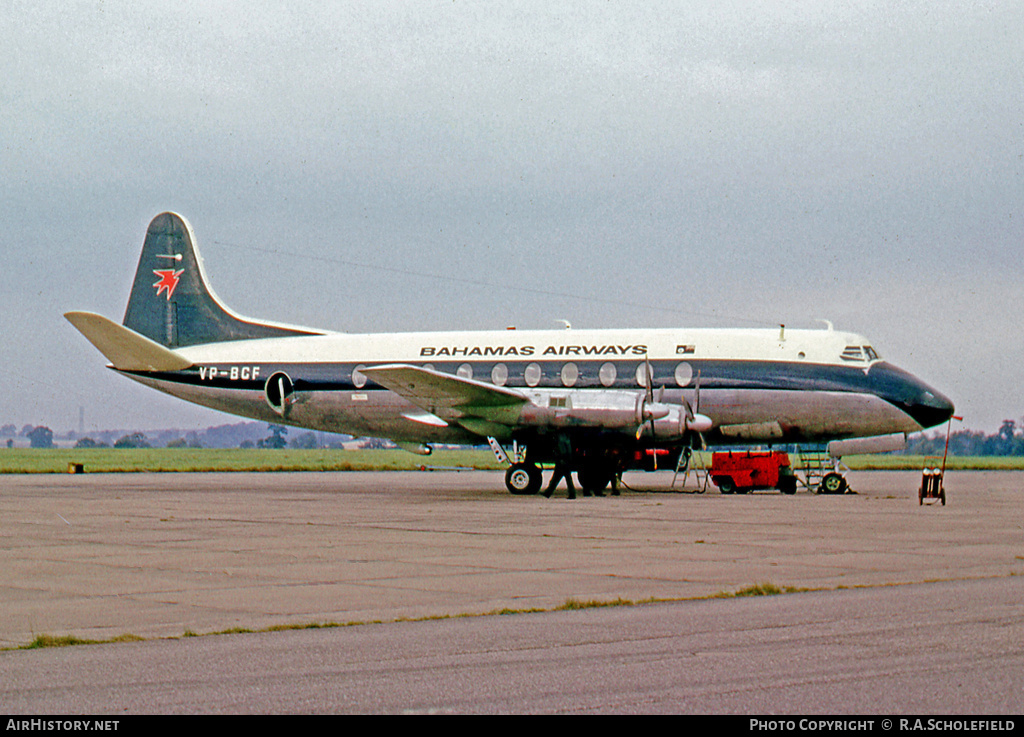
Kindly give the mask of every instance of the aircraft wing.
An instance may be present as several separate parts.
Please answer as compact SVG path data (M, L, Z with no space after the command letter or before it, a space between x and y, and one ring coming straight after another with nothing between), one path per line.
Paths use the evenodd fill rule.
M388 364L362 369L362 373L377 383L398 394L413 404L447 421L458 421L464 418L479 418L500 422L511 414L518 415L519 409L530 401L525 395L518 391L406 364Z

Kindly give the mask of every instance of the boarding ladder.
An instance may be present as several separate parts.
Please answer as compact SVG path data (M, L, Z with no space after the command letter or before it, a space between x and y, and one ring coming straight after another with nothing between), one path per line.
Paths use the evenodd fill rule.
M674 488L678 475L683 472L682 488L686 487L692 473L697 493L704 493L707 489L708 483L710 479L708 465L707 466L709 454L698 450L694 450L684 447L679 455L671 486Z
M802 476L798 475L798 478L808 490L817 492L821 482L824 477L835 470L835 462L828 450L823 448L803 450L797 447L796 452L800 460L797 470Z

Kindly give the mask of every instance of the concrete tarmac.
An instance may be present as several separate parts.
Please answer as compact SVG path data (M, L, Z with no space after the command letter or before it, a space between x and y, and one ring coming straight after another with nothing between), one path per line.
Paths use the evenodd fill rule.
M1024 688L1024 577L1009 577L768 596L700 600L503 616L469 617L346 627L0 652L0 713L16 715L108 715L112 722L127 714L444 714L675 714L822 715L825 722L764 731L888 731L905 715L997 716L995 724L956 727L955 719L940 719L938 729L1012 732L1019 719ZM830 721L838 715L860 715L837 725Z
M309 623L388 622L401 619L557 607L569 600L594 601L700 598L760 583L819 590L1007 577L1024 574L1024 472L951 472L946 475L947 505L918 506L918 472L860 472L849 475L857 494L831 497L806 493L733 495L680 493L668 487L672 474L630 474L625 481L635 489L617 497L566 499L561 488L554 498L509 496L497 472L34 475L0 477L0 646L21 646L41 633L103 639L127 633L149 638Z

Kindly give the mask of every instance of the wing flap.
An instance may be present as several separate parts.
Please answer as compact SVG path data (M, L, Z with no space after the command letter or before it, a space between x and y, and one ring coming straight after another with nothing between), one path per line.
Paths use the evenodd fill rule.
M177 371L191 366L192 362L173 351L130 329L118 324L103 316L88 312L68 312L63 316L78 330L118 369L133 371Z

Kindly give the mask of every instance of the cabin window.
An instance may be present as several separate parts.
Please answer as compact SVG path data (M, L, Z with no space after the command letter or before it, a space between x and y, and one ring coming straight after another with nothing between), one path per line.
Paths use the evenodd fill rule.
M578 379L579 375L578 367L573 363L567 363L561 368L560 376L563 386L570 387L574 386Z
M637 367L635 376L637 384L642 387L649 387L651 383L648 373L648 366L646 362L644 363L640 363Z
M602 385L606 387L610 387L615 383L617 376L617 371L615 365L610 362L606 362L601 367L599 371L599 379Z
M527 385L531 387L537 386L540 382L542 375L542 371L540 366L536 362L528 364L524 372L524 378Z
M498 363L492 368L491 375L492 383L498 386L503 386L506 384L508 377L508 369L506 365L502 363Z
M473 379L473 371L472 366L468 363L462 363L458 368L456 373L460 377L464 379Z
M693 373L692 366L686 362L682 362L677 365L675 369L674 376L676 384L681 387L684 387L688 385L692 378Z

